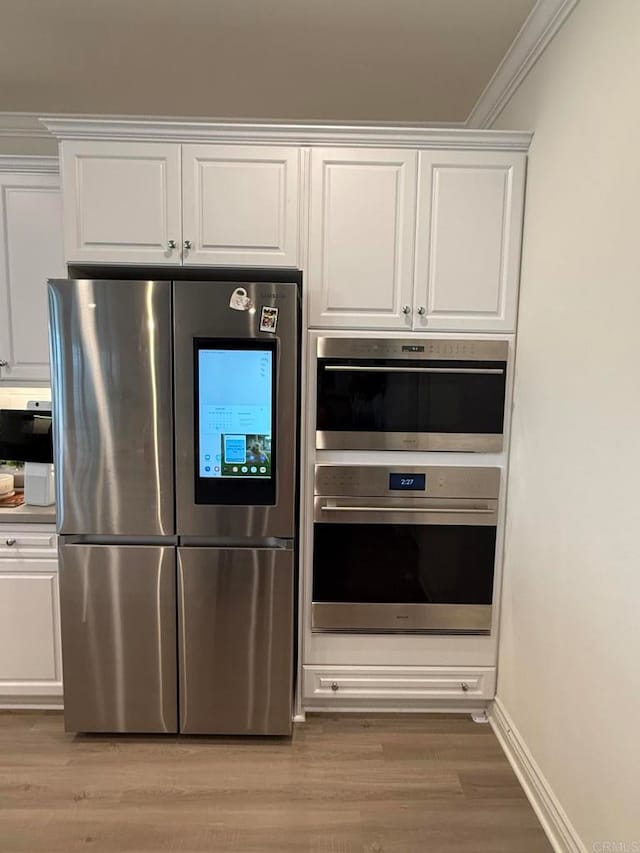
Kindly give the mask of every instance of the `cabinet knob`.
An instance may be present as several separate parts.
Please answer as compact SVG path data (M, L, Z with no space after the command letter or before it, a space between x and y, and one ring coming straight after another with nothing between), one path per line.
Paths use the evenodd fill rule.
M14 538L7 538L6 541L6 545L10 547L14 546L16 543L16 539Z
M420 306L417 310L418 315L423 316L426 314L426 309L424 306Z
M469 687L468 683L465 682L461 682L461 688L463 692L468 692L469 688Z
M408 305L403 305L402 308L402 313L406 315L409 315L411 312L411 307Z
M168 240L167 245L168 250L172 250L176 249L177 245L176 241L174 240Z
M338 691L339 687L338 683L334 681L331 685L331 690L335 692Z
M0 359L0 368L5 367L7 367L9 363L8 361L4 359Z
M184 243L184 249L187 250L188 250L192 249L192 241L188 240L185 240Z

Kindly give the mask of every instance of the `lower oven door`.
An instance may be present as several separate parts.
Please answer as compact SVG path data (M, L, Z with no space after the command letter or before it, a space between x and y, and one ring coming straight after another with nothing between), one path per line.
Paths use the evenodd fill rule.
M312 627L314 631L468 633L489 634L491 625L496 536L495 505L440 508L427 507L397 512L388 508L351 506L345 501L331 508L323 497L315 511L328 519L314 524L314 549Z

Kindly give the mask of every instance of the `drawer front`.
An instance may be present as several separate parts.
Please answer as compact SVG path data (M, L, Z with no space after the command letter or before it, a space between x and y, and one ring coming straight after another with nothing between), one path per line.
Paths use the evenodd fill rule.
M16 560L16 558L57 558L57 538L55 533L36 532L11 530L11 528L1 528L0 533L0 560ZM2 565L0 561L0 571Z
M458 668L454 667L340 667L304 666L304 698L311 704L326 705L372 701L382 703L407 704L442 700L455 701L484 701L493 698L495 691L495 669L491 667Z

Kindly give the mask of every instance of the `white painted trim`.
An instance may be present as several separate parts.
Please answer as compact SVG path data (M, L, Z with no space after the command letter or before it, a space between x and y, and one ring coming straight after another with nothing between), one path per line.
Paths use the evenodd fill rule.
M580 839L576 831L545 776L536 762L500 700L496 698L489 708L489 722L503 750L522 786L553 848L556 853L587 853L587 849Z
M466 123L467 128L487 128L491 127L506 105L560 29L577 4L579 0L538 0L495 72L468 116Z
M0 155L0 172L21 173L54 174L59 174L59 162L57 156L25 155Z
M38 114L34 113L10 112L0 112L0 138L19 138L23 139L30 138L50 138L49 132L39 123Z
M352 146L410 148L425 148L459 150L527 151L532 134L520 131L483 131L454 128L440 128L423 125L401 124L378 125L327 123L206 121L94 117L45 116L40 119L53 136L59 139L86 139L173 142L237 143L266 145L325 146Z

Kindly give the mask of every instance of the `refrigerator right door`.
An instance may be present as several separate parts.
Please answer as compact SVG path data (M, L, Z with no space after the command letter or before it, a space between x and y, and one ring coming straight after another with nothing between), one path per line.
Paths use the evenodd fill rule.
M258 540L272 538L294 539L296 523L297 457L298 312L299 292L296 283L246 283L176 281L174 287L176 514L178 535L206 539Z
M182 547L178 551L178 636L180 684L180 732L193 734L290 735L292 728L294 596L294 551L286 549Z

